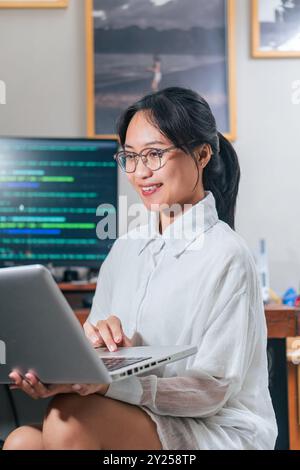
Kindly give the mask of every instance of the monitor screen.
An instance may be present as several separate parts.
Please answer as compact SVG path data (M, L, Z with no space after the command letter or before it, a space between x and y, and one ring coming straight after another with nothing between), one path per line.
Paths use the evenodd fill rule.
M118 148L117 140L71 139L48 139L0 138L0 266L28 264L51 264L55 266L80 266L98 268L107 255L114 241L110 239L98 239L96 232L97 223L101 220L96 214L97 207L101 204L109 204L117 212L117 166L113 156Z

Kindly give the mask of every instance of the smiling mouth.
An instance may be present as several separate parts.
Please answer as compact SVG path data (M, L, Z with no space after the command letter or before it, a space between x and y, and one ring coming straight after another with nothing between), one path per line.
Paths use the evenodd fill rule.
M156 184L158 185L153 185L146 187L142 187L141 190L143 195L149 195L154 193L160 189L162 185L163 184Z

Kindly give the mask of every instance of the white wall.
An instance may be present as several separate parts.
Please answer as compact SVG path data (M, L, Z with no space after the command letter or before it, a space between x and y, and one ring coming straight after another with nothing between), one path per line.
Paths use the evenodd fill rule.
M292 105L292 81L300 79L299 59L256 60L250 58L250 12L248 0L237 0L237 37L238 137L236 144L242 168L242 179L237 212L237 228L254 251L261 236L266 237L269 250L272 287L280 293L291 284L297 287L300 280L300 222L298 218L298 202L300 198L300 164L298 145L300 126L300 105ZM0 80L5 80L7 87L7 105L0 105L0 135L71 136L84 136L86 131L85 88L85 55L84 0L70 0L69 8L65 10L0 10ZM136 197L122 175L120 185L120 194L130 194L129 201L136 201Z
M243 0L237 2L237 85L238 107L238 139L235 146L240 158L242 173L241 189L239 195L237 217L237 229L244 237L252 249L256 249L257 241L262 236L267 239L269 253L271 286L281 294L290 284L298 288L300 281L300 227L299 212L300 190L300 158L299 150L300 122L300 105L292 104L292 83L300 78L300 59L252 59L249 52L250 48L250 8L245 5L251 3Z
M46 136L85 135L85 38L84 7L83 0L70 0L69 9L22 9L6 10L0 9L0 79L6 83L7 104L0 107L0 135Z

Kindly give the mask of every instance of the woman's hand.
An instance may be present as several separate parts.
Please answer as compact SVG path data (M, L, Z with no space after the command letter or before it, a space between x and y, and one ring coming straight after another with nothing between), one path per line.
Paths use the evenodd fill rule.
M14 371L9 374L9 378L14 381L14 385L10 385L10 389L18 389L23 391L33 399L46 398L59 394L76 393L82 396L98 393L104 395L108 389L109 385L107 384L66 384L62 385L58 384L54 384L47 386L41 383L37 377L33 373L29 372L23 377L16 371Z
M94 347L101 347L105 346L112 352L117 350L117 346L126 347L131 347L134 345L132 340L129 339L124 333L120 319L113 315L104 320L99 321L96 326L94 326L86 320L85 324L83 326L85 333L87 337L91 342Z
M19 389L23 391L28 395L34 399L43 398L48 398L58 394L75 393L84 396L97 393L104 395L107 391L109 386L108 384L57 384L53 384L46 386L40 382L38 378L31 372L26 373L24 377L20 375L17 371L12 371L9 377L15 383L9 387L12 389ZM94 347L106 346L111 351L117 351L117 346L126 347L131 347L135 344L124 333L120 319L113 315L104 320L100 320L95 327L90 322L85 322L84 326L84 330L87 337L91 342Z

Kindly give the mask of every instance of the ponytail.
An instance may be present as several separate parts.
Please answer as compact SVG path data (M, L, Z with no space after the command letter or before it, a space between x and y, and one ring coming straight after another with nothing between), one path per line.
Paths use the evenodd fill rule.
M231 143L219 132L217 133L219 140L219 153L213 154L203 173L203 184L205 189L212 192L216 201L216 206L219 218L221 220L225 222L234 230L235 228L235 210L240 178L240 168L237 155Z

